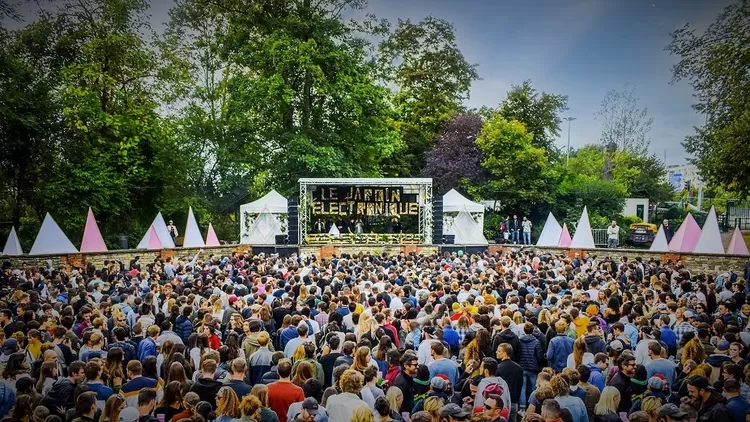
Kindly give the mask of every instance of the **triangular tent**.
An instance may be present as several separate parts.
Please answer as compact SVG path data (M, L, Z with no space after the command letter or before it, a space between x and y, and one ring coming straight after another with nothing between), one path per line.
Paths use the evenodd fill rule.
M669 245L666 238L666 234L664 230L663 225L660 225L656 236L650 248L650 252L669 252Z
M560 237L562 233L562 228L559 223L556 219L551 212L550 212L537 242L537 246L558 246L559 244Z
M49 213L47 213L37 236L29 254L31 255L58 254L77 253L78 251L54 220Z
M340 236L340 232L338 228L335 223L332 223L330 228L328 234L332 236L333 237L338 237Z
M685 219L676 232L669 244L670 251L679 252L692 252L696 245L701 234L701 228L690 213L688 213Z
M251 245L270 245L275 244L275 236L282 234L277 219L268 209L264 209L259 215L250 230L249 241Z
M468 245L485 244L489 244L483 234L481 229L469 212L465 206L462 211L459 212L453 223L453 229L455 236L455 244L464 244Z
M576 227L576 230L569 247L579 249L586 249L595 248L595 244L588 215L587 209L585 206L582 215Z
M196 220L191 207L190 206L188 217L183 243L182 247L204 247L205 245Z
M209 223L205 244L205 246L209 247L220 246L220 243L217 236L211 223Z
M715 209L712 205L699 238L693 251L693 252L697 253L724 254L724 249Z
M558 245L556 246L563 247L568 247L571 245L572 239L571 237L566 223L564 223L561 232Z
M734 231L728 247L726 253L732 255L750 255L747 245L738 226Z
M92 253L99 252L105 252L108 250L102 236L97 224L91 208L89 208L85 227L80 251Z
M171 249L175 247L174 243L169 233L164 219L160 211L136 248L137 249L149 249L149 242L152 228L155 230L162 248Z
M23 253L21 245L14 226L12 228L3 250L2 255L7 256L16 256L23 255Z
M147 235L148 236L148 240L146 248L150 250L155 250L162 249L163 246L160 240L156 231L155 227L152 225Z

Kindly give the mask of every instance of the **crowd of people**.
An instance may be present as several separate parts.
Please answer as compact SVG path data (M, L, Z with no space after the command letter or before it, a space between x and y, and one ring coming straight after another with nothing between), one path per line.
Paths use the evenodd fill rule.
M127 263L111 262L74 269L3 264L0 279L0 413L7 421L20 422L326 422L455 422L459 421L552 422L744 422L750 406L750 367L746 365L750 348L750 310L745 287L750 262L741 275L730 269L716 273L696 272L680 263L584 255L571 257L509 249L498 254L384 255L341 256L323 260L310 256L283 257L236 253Z

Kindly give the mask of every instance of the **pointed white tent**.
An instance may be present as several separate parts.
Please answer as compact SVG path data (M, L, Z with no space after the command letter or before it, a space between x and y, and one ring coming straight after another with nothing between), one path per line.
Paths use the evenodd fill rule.
M269 211L277 219L280 230L278 235L287 233L288 219L286 215L288 212L288 200L283 196L274 190L272 190L262 197L255 201L240 206L240 241L243 245L251 243L249 238L250 232L255 220L259 214L265 210Z
M666 238L666 234L664 231L663 225L660 225L656 236L650 248L650 252L669 252L669 246Z
M334 237L335 238L340 236L340 232L338 228L335 223L333 225L332 223L328 233L328 234Z
M465 206L462 211L459 212L453 223L453 229L455 236L455 244L459 244L474 245L481 244L483 245L488 243L482 232L482 230Z
M158 250L164 248L159 238L156 230L154 226L150 226L150 227L141 243L145 243L143 247L140 247L140 243L138 249Z
M698 253L724 254L724 249L715 209L712 205L709 212L701 233L693 252Z
M728 247L726 253L732 255L750 255L750 252L739 228L740 227L736 227L734 231Z
M485 208L483 204L474 202L465 197L453 188L443 196L443 214L444 212L443 222L444 234L454 234L453 221L456 218L448 213L458 213L465 209L469 211L481 230L483 230L484 222L484 210Z
M209 223L205 244L205 246L209 246L213 247L216 246L220 246L220 243L213 227L211 223Z
M560 237L562 233L562 227L556 219L551 212L550 212L537 242L537 246L558 246L559 244Z
M163 248L170 249L175 247L174 243L169 233L164 219L161 213L159 212L144 236L135 249L148 249L151 232L152 227L154 229Z
M199 228L191 207L189 209L187 224L184 234L183 247L204 247L205 245L204 241Z
M57 254L78 253L77 249L67 237L48 212L47 213L33 245L29 253L31 255Z
M570 247L576 249L578 248L585 249L595 248L595 244L588 215L587 209L585 206L582 215L576 227L576 230L571 242Z
M275 244L275 236L280 233L279 223L276 218L268 209L264 209L259 215L251 228L248 238L249 244L254 245L270 245Z
M12 228L3 250L2 255L7 256L16 256L23 255L23 251L14 226Z

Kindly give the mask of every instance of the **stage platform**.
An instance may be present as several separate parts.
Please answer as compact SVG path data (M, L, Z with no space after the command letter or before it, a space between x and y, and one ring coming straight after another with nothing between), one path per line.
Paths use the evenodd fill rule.
M252 247L252 254L278 254L283 257L287 257L294 253L301 253L307 256L315 256L320 259L328 259L334 256L369 254L380 255L384 253L391 255L397 255L401 253L434 254L451 253L461 251L466 254L475 254L487 251L494 253L503 249L503 245L494 244L486 245L457 245L453 244L433 245L420 244L418 245L404 244L319 244L314 245L270 245L266 246L256 245Z

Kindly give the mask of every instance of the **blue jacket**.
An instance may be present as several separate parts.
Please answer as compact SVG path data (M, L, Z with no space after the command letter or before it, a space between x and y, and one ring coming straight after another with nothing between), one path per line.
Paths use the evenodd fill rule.
M676 334L672 329L667 326L663 326L660 331L661 333L661 341L665 343L669 347L677 347L677 338Z
M600 368L594 364L589 364L589 369L590 367L591 373L588 382L598 388L600 392L604 389L605 385L605 378Z
M729 410L734 416L734 421L728 421L731 422L744 422L746 413L750 408L750 403L743 400L741 396L737 396L728 400L726 406Z
M279 350L284 350L288 342L292 339L298 337L297 328L289 326L280 333L279 346Z
M606 345L602 338L598 336L588 335L585 338L586 347L588 352L594 355L598 353L606 353Z
M177 319L173 331L183 340L184 344L188 344L188 339L190 335L193 331L193 325L189 318L181 315Z
M638 336L639 338L638 330L635 326L635 325L631 323L628 323L624 325L624 334L628 336L630 338L630 342L632 349L636 349L635 348L638 342Z
M443 339L449 346L454 347L460 347L460 342L458 334L451 326L445 326L443 333Z
M531 334L527 334L520 338L520 358L518 363L524 371L528 372L539 373L541 370L541 363L544 356L543 354L542 347L538 339Z
M573 349L574 340L566 335L567 334L563 333L559 334L550 341L547 353L547 358L550 365L557 373L561 372L567 365L568 356L572 353Z
M140 342L138 348L138 353L137 351L139 361L143 362L146 357L151 356L157 357L156 345L153 339L147 337Z
M0 415L9 415L11 408L15 405L16 399L16 394L9 385L3 382L0 382Z

